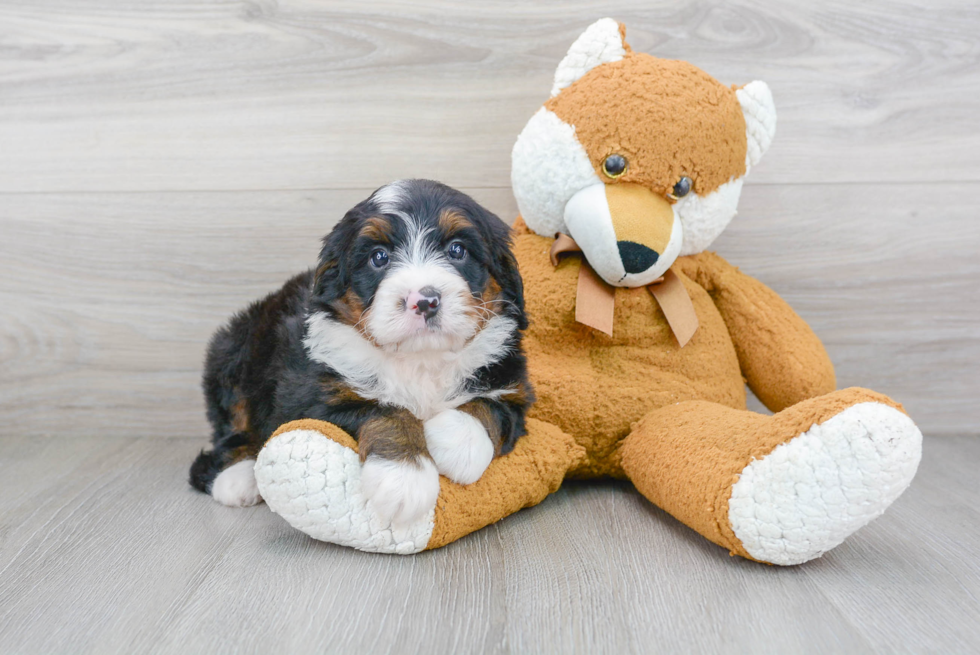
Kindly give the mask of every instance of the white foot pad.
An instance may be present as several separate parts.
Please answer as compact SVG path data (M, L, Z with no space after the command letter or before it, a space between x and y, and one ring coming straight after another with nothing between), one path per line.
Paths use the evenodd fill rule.
M434 527L434 507L410 524L394 527L377 513L362 490L362 467L358 454L313 430L294 430L282 434L269 441L260 452L255 467L255 475L258 487L268 506L294 527L316 539L369 552L408 554L419 552L427 546Z
M818 557L838 545L851 534L879 516L909 485L916 471L921 455L921 433L908 416L889 406L874 401L855 405L776 448L768 456L747 465L733 489L729 502L729 519L734 532L750 555L757 560L782 565L798 564Z
M211 495L215 500L224 505L234 507L246 507L255 505L261 502L262 498L258 490L253 472L255 460L248 459L237 462L220 472L213 481L211 489Z

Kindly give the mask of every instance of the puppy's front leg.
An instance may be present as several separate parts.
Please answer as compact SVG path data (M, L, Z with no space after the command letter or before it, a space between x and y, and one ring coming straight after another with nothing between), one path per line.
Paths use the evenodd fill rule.
M508 406L497 401L478 399L464 404L457 408L444 411L425 422L424 429L427 446L439 472L455 482L465 485L473 483L480 478L495 456L504 452L505 436L511 443L516 437L511 436L511 432L523 432L522 413L519 427L515 425L514 411Z
M439 493L439 474L427 450L422 422L406 410L386 408L383 413L364 422L358 431L359 452L363 463L361 478L363 491L379 516L397 526L408 525L424 515L434 507Z

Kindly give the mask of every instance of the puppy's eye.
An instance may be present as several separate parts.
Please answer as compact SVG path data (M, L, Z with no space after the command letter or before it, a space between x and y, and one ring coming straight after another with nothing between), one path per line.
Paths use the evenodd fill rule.
M687 195L690 191L692 187L692 180L686 176L682 176L678 182L674 186L669 196L674 199L678 199Z
M627 168L628 164L627 160L622 155L616 154L608 155L603 163L602 168L603 172L606 176L614 179L619 177L624 174Z
M451 259L462 260L466 254L466 250L463 244L457 241L450 244L447 249L447 254Z
M378 248L372 252L370 258L371 264L376 268L384 268L389 262L389 254L383 249Z

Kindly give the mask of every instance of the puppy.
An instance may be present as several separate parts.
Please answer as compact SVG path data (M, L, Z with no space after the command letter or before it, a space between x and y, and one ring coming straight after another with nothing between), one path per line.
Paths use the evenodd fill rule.
M282 288L240 312L213 336L208 349L203 382L209 420L213 427L212 450L200 453L190 470L190 485L228 506L247 506L261 502L252 469L259 449L280 424L300 418L322 419L343 428L359 442L363 490L380 516L396 524L409 523L434 507L439 490L438 473L464 485L477 481L495 456L508 453L525 431L525 414L533 399L520 340L527 325L521 279L510 246L509 230L498 218L464 194L432 180L403 180L384 186L349 211L325 239L316 268L290 279Z

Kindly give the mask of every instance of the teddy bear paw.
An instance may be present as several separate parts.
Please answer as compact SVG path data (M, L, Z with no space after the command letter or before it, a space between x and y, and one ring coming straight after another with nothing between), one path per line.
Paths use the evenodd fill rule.
M815 558L840 544L851 534L879 516L910 484L920 460L922 435L909 417L893 407L878 402L866 402L851 406L829 419L777 447L766 456L748 464L733 487L729 502L729 521L734 532L753 559L780 565L798 564Z
M396 494L386 493L379 508L366 491L373 491L378 498L378 489L392 487L390 476L377 476L373 466L362 466L358 453L315 430L297 429L284 432L270 439L258 455L255 466L255 478L259 491L269 507L295 528L316 539L369 552L408 554L425 550L433 531L435 498L432 494L432 479L424 490L411 489L413 502L406 505L403 490L395 485ZM436 494L438 493L438 478L433 467L431 479L434 475ZM393 511L389 500L397 496Z

